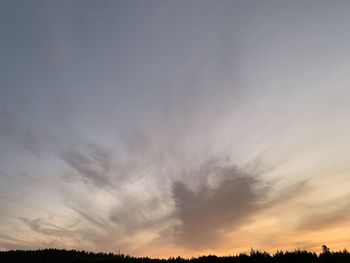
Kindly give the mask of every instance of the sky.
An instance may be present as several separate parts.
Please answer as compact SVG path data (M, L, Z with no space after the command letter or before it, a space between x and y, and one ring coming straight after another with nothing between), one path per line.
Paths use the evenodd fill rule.
M178 256L189 257L207 254L224 255L249 252L251 248L269 251L303 249L319 252L323 243L335 250L350 248L350 15L350 1L269 1L207 1L203 0L97 1L84 0L65 1L19 1L1 0L0 9L0 249L36 249L49 247L112 252L140 256L161 257Z

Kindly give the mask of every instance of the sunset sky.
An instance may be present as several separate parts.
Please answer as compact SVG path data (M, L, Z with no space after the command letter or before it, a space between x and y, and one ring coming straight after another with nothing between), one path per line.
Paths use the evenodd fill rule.
M66 1L0 0L0 250L45 248L50 247L111 252L154 257L182 256L187 257L209 254L223 255L249 252L251 248L269 251L303 249L319 252L323 243L335 250L350 248L350 1L338 1L200 0L97 1L81 0Z

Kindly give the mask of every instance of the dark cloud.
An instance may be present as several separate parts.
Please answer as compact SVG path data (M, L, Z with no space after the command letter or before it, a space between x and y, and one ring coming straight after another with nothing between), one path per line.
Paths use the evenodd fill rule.
M216 184L203 183L196 189L191 189L183 182L174 182L172 189L173 195L176 205L176 216L181 222L180 227L175 230L177 240L180 244L195 248L209 247L222 238L227 231L231 231L240 225L247 221L247 219L261 208L267 196L269 186L263 182L256 176L231 166L217 166L216 162L211 162L205 166L207 171L201 170L201 173L205 172L212 177L212 180L216 180Z
M91 183L100 186L104 186L110 184L110 177L111 155L110 151L96 144L89 143L78 149L76 148L71 148L65 151L60 155L62 160L80 176L83 181Z

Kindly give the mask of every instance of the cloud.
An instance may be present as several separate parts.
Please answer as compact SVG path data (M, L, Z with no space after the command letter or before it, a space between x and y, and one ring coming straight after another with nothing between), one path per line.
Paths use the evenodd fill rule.
M110 151L96 144L89 143L85 145L79 149L75 148L71 148L62 152L60 155L61 159L73 170L74 170L79 177L85 182L89 182L98 186L105 186L110 184L110 177L111 155Z
M309 181L308 179L304 179L293 184L285 186L286 187L281 188L278 192L273 195L269 202L266 203L266 208L270 207L274 207L279 205L283 205L287 202L292 200L310 191Z
M203 249L218 246L226 242L226 238L242 226L252 222L257 214L261 213L266 209L275 208L304 193L308 182L304 181L290 185L275 192L273 188L275 182L264 180L262 174L258 172L260 166L250 165L246 168L240 168L234 165L227 158L204 161L198 168L188 167L183 172L171 173L162 185L152 181L160 174L156 170L148 176L141 176L138 180L130 179L124 182L124 188L114 187L115 177L112 178L110 170L96 169L105 166L110 168L111 156L103 148L99 148L105 155L100 155L102 164L95 157L94 148L76 148L69 152L71 166L83 180L97 186L92 190L86 189L91 202L84 201L87 197L80 198L81 192L74 199L75 205L68 205L87 223L78 234L96 246L100 246L102 240L108 240L107 245L114 241L112 235L118 235L119 239L136 241L141 236L148 236L150 240L142 244L143 247L162 244L189 249ZM155 168L162 169L161 163ZM110 183L113 187L104 188ZM102 177L102 182L96 180ZM117 242L125 248L124 244ZM117 170L112 174L118 174Z
M192 189L183 182L173 182L172 191L176 206L175 216L181 221L181 224L175 231L177 242L188 247L197 248L208 248L223 238L226 232L233 230L244 223L263 206L269 189L268 185L260 180L258 176L239 169L233 166L220 166L215 162L211 162L205 165L205 171L201 170L200 172L205 174L205 178L196 189Z
M20 146L37 156L39 156L43 147L43 142L41 138L31 129L22 125L10 114L0 113L0 141L3 137L7 141Z
M313 207L308 208L308 213L302 217L297 226L297 230L312 231L319 230L327 228L332 227L338 224L349 220L350 216L350 202L343 200L349 200L349 196L345 196L343 197L332 201L325 204Z
M68 236L72 234L66 227L60 227L48 222L44 222L41 218L33 219L33 220L21 217L17 218L26 224L26 225L30 227L31 230L38 233L50 236Z
M120 227L129 234L131 234L150 229L160 229L171 219L172 215L167 206L170 203L160 198L155 197L149 200L139 200L128 197L122 202L126 205L112 209L109 219Z
M91 224L97 227L107 231L111 228L110 224L105 220L103 218L96 215L90 212L85 212L75 208L70 208L73 210L84 219Z
M28 244L29 243L23 240L19 240L8 236L0 236L0 248L5 250L9 250L26 249L31 249L35 248L35 247Z

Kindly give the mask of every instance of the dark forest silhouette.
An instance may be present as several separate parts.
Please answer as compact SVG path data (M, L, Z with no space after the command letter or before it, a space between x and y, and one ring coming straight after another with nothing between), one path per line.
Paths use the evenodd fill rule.
M98 253L73 250L47 249L41 250L20 250L4 251L0 252L0 262L48 263L83 262L104 262L147 263L251 263L295 263L319 263L350 263L350 253L346 250L335 252L330 251L326 245L322 246L323 251L319 255L314 252L311 252L303 250L296 250L292 252L285 252L279 251L272 255L266 252L254 251L253 249L250 254L241 254L234 256L224 256L220 257L212 255L206 256L202 256L197 258L185 259L180 257L165 259L153 259L146 257L132 257L121 254L105 253Z

